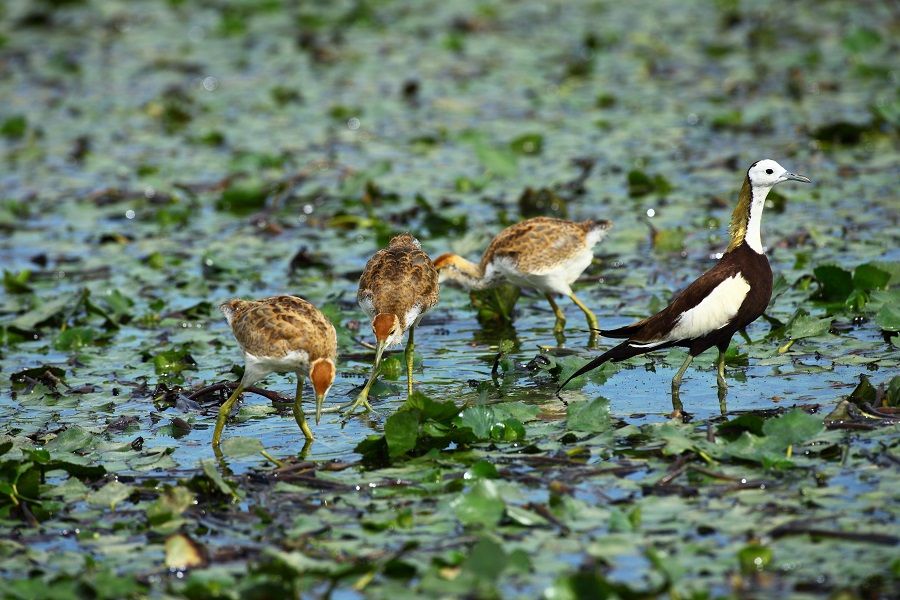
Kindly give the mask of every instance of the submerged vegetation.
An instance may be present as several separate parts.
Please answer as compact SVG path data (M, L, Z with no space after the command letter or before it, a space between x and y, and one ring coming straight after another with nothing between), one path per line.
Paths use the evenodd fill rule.
M900 587L898 548L900 262L896 189L900 104L896 82L898 24L890 3L738 2L661 3L347 0L331 3L161 0L11 0L0 5L0 260L3 288L0 303L0 595L11 598L266 597L516 597L533 598L892 597ZM372 365L369 325L355 303L356 283L367 258L397 232L412 231L432 257L448 250L474 260L499 229L533 215L612 220L616 225L575 290L607 328L656 312L727 246L727 224L744 168L764 156L810 176L815 185L769 195L762 233L777 280L769 310L728 348L725 415L715 392L714 352L698 357L680 392L689 420L671 422L668 383L685 354L677 349L609 365L573 380L564 406L553 393L590 356L580 311L567 302L568 341L558 346L544 297L503 287L472 295L448 287L416 332L416 393L406 400L403 358L387 354L371 392L375 412L346 420L326 414L306 447L290 411L293 376L271 376L245 395L216 458L209 445L216 414L241 374L238 350L215 306L224 299L293 293L316 303L338 327L338 376L328 402L352 400Z

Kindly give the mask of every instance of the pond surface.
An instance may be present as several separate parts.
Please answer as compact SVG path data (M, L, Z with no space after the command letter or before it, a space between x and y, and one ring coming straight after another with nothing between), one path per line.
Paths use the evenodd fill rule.
M898 25L888 3L329 2L328 8L288 0L10 2L0 7L0 551L13 598L50 590L100 597L330 595L336 598L398 594L583 598L584 590L608 590L608 595L888 595L897 588ZM702 355L687 373L680 396L691 419L671 423L670 380L685 357L682 351L661 351L597 372L555 396L561 370L566 375L593 356L582 313L565 298L565 340L556 340L545 300L525 289L511 323L479 323L467 293L449 287L416 331L416 390L437 403L406 403L401 364L391 358L375 391L374 413L345 420L330 413L315 427L316 441L306 449L287 405L248 393L226 429L226 459L217 462L209 443L221 393L187 397L205 386L239 379L240 352L216 306L228 298L294 293L324 308L339 330L338 376L327 403L352 399L369 374L370 325L354 301L364 263L392 234L409 231L432 257L452 250L474 261L501 228L534 214L613 220L613 229L575 289L607 328L616 328L655 312L714 262L728 243L727 226L746 167L762 157L810 177L813 185L784 183L767 203L762 236L776 277L775 295L765 316L729 349L727 416L721 417L712 353ZM261 385L288 398L294 393L294 376L270 375ZM415 428L411 448L400 448L387 422Z

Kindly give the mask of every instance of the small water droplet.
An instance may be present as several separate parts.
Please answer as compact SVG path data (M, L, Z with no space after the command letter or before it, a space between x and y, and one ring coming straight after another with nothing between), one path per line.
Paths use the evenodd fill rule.
M207 91L211 92L216 90L219 86L219 82L217 78L212 76L208 76L203 79L202 83L202 87Z
M125 215L126 219L127 219L131 220L135 218L135 211L131 209L127 209L129 210L126 210Z
M359 119L355 117L351 117L347 122L347 125L350 130L358 130L361 124Z

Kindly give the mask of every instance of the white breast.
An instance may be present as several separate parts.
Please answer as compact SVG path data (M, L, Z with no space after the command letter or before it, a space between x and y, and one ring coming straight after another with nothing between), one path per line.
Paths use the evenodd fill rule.
M245 352L245 373L243 379L244 385L250 385L272 372L280 373L289 372L308 372L309 360L307 351L292 351L281 357L258 356Z
M418 325L418 321L419 321L422 315L422 306L418 304L414 304L404 316L404 324L407 329L412 326Z
M750 289L750 285L742 275L738 273L721 282L712 292L697 305L681 314L676 322L675 326L666 338L667 341L694 339L706 335L727 325L737 314Z

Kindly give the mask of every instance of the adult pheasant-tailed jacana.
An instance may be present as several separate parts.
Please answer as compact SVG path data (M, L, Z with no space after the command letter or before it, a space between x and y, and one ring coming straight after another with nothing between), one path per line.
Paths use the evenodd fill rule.
M213 447L218 447L226 420L232 407L245 389L271 373L296 372L297 384L293 410L294 418L308 441L314 437L308 425L301 405L304 380L308 374L315 391L316 411L316 424L320 419L324 400L334 381L336 370L337 341L335 329L327 317L309 302L298 297L282 295L256 301L235 299L224 302L220 307L244 354L245 370L239 385L220 409L212 440Z
M625 327L601 331L602 336L627 339L583 366L559 386L560 391L572 379L598 367L608 361L619 361L655 350L678 346L688 348L688 356L672 380L673 403L676 413L681 412L678 392L682 377L694 357L712 347L718 348L717 375L718 387L723 394L727 386L724 376L724 362L725 352L733 335L762 315L770 300L773 282L771 270L760 239L761 220L766 196L775 184L790 180L810 183L810 179L789 172L776 161L766 159L752 164L747 172L730 225L731 243L718 263L676 296L668 306L657 314Z
M605 237L612 224L607 220L577 222L545 217L536 217L508 227L495 236L484 253L479 264L475 264L456 254L443 254L434 261L442 282L452 281L469 290L486 289L506 281L518 286L535 289L544 294L556 317L554 331L561 332L565 327L565 315L554 299L554 294L568 296L584 313L593 336L599 327L596 316L573 292L571 285L593 261L593 247Z
M378 251L368 262L360 278L357 299L360 306L372 320L372 327L376 340L375 358L371 375L358 397L349 407L351 413L359 407L371 410L368 398L370 389L376 379L383 352L387 349L400 343L405 331L410 331L405 351L408 396L413 392L413 374L414 329L424 314L437 304L439 296L438 274L417 239L408 234L400 234L391 239L387 248Z

